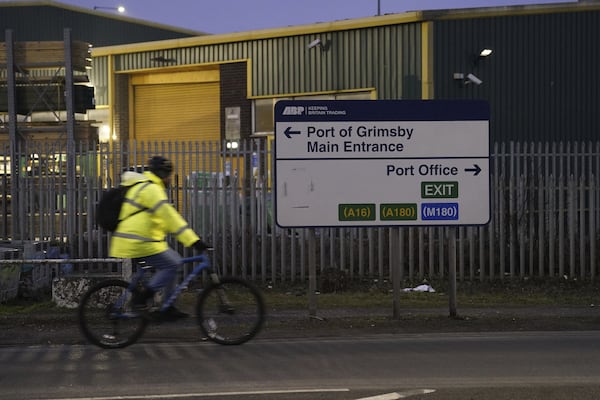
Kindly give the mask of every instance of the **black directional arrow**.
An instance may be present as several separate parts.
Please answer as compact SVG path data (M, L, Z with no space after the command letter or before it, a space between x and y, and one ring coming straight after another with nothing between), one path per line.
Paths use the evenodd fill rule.
M291 130L291 127L287 127L284 133L285 134L287 138L291 138L291 135L298 135L302 133L299 131L295 131Z
M476 176L481 172L481 168L476 164L473 164L474 168L467 168L466 167L465 172L474 172L474 176Z

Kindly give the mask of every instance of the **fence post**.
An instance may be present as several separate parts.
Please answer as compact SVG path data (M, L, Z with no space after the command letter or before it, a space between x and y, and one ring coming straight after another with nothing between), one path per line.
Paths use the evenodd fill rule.
M121 265L122 277L125 281L129 282L131 280L132 276L132 258L128 258L123 260Z
M589 218L589 228L590 256L589 260L590 272L590 278L593 282L595 280L596 272L596 247L597 237L595 217L596 215L596 203L595 194L596 188L594 174L590 175L589 194L589 203L590 207Z

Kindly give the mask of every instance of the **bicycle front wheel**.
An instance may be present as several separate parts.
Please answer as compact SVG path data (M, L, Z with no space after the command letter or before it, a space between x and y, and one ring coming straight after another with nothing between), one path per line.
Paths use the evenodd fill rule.
M202 333L210 340L223 345L238 345L246 342L254 337L261 329L265 316L265 308L262 296L258 289L248 282L241 279L231 278L222 278L220 284L213 284L206 288L198 297L197 310L197 317Z
M79 305L78 314L78 322L83 335L92 343L103 348L123 348L136 342L143 333L148 321L141 313L131 310L131 294L127 289L130 284L121 280L107 280L94 285L83 295Z

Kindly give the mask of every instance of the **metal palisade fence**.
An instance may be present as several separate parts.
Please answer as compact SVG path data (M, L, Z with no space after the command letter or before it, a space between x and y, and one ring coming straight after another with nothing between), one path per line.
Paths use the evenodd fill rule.
M217 142L129 142L94 145L79 143L74 154L67 154L67 147L60 143L38 142L6 149L0 159L0 240L8 247L24 243L39 242L41 247L59 246L71 258L106 258L109 235L95 225L95 208L102 191L118 184L121 173L128 169L142 167L152 155L162 155L172 160L176 167L172 186L168 189L170 199L200 236L215 247L216 263L224 274L238 275L258 281L303 282L308 279L308 231L304 229L281 229L274 223L272 143L265 138L244 141L236 148ZM319 273L356 279L365 278L388 279L396 267L403 279L417 281L427 278L442 278L447 274L449 262L448 248L457 248L457 277L461 280L491 280L512 277L571 277L595 279L596 275L600 198L598 194L600 170L600 142L590 143L498 143L493 146L491 161L491 217L489 225L473 227L420 227L316 228L316 262ZM75 264L74 273L101 274L115 272L119 264ZM76 172L74 183L65 178L69 157L75 157ZM397 248L400 254L398 265L391 265L389 255ZM184 255L191 251L171 242ZM456 243L449 247L449 237L456 237ZM456 229L456 235L449 235L449 229Z

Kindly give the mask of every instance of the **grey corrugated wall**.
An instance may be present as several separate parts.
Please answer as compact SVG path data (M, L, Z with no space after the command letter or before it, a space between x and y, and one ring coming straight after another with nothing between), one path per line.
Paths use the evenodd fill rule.
M598 40L600 36L600 11L569 12L436 21L434 25L434 61L435 98L441 99L456 98L477 98L489 100L491 108L491 133L493 141L564 141L597 140L600 133L600 114L599 109L600 89ZM472 72L484 82L480 85L464 85L459 81L453 79L453 72ZM492 55L478 64L473 64L473 57L479 49L488 45L494 51Z

